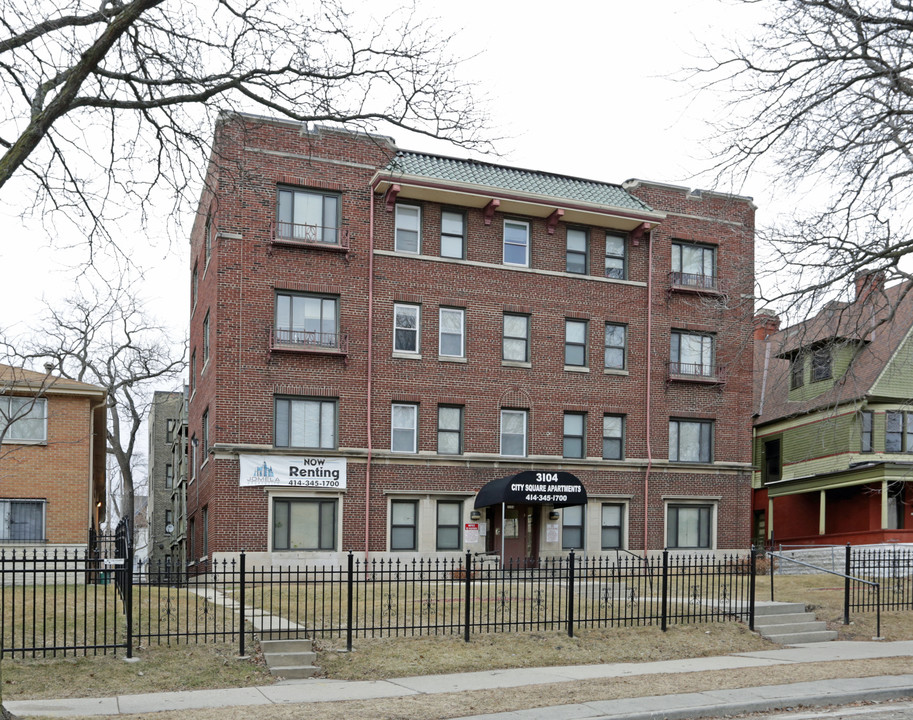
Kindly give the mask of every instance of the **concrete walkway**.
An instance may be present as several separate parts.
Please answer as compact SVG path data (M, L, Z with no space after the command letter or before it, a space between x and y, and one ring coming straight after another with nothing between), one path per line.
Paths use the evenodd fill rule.
M804 644L781 649L735 654L726 656L643 663L626 663L498 670L454 674L408 677L377 681L348 681L317 679L286 681L274 685L246 688L169 692L87 699L16 701L4 703L8 710L23 719L30 716L63 717L115 715L191 709L359 700L495 689L580 680L743 668L760 668L797 663L901 657L913 657L913 641L892 642L837 642ZM594 702L487 715L472 716L472 720L529 720L546 716L552 720L595 720L599 718L689 718L712 717L803 705L833 705L862 700L881 700L913 696L913 662L907 675L831 680L782 685Z

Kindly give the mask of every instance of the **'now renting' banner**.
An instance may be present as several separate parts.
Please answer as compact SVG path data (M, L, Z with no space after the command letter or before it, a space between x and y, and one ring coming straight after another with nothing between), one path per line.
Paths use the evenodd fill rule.
M346 458L281 455L261 455L239 454L240 470L239 484L243 487L266 486L303 487L308 488L336 490L346 488Z

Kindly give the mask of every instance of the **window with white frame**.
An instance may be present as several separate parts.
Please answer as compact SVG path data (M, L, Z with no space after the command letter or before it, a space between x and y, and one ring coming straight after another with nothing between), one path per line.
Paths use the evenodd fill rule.
M276 498L273 503L273 516L272 520L273 550L335 550L337 531L337 501L333 499L289 498Z
M398 252L416 254L420 253L421 239L420 234L421 220L421 208L416 206L397 204L395 208L395 250Z
M578 412L565 412L563 423L563 456L567 458L584 458L586 455L586 444L585 439L586 429L586 414Z
M566 550L575 549L584 549L584 544L585 506L581 505L564 507L562 514L562 548Z
M624 459L624 416L615 414L607 414L603 416L603 458L607 459L620 460Z
M280 188L278 194L278 217L277 234L279 238L308 242L318 242L330 244L339 244L339 212L340 199L337 194L287 188Z
M588 271L588 235L586 230L575 228L568 228L566 240L566 272L571 273L586 274Z
M441 214L441 256L445 257L461 259L466 256L465 247L466 230L465 225L465 215L461 212L443 210Z
M463 450L463 408L459 406L442 405L438 406L438 435L437 450L439 454L461 454Z
M196 350L194 349L191 354L190 361L189 371L190 387L190 391L191 397L194 393L196 388Z
M204 463L208 460L209 446L209 411L208 409L203 412L201 420L201 448L202 462Z
M202 329L203 339L202 354L203 366L205 367L208 361L210 353L210 313L207 311L203 320Z
M173 466L170 462L165 465L165 476L164 480L166 489L173 489Z
M626 344L627 328L625 324L610 323L606 323L605 328L604 368L614 370L626 370Z
M282 292L277 292L276 297L275 324L275 336L278 343L286 345L299 345L326 348L335 348L339 346L338 313L339 299L331 296L311 295Z
M585 367L587 364L587 334L588 324L587 320L565 319L565 365L570 366Z
M714 339L711 335L677 331L673 331L671 335L670 348L671 373L677 375L689 375L703 377L711 377L715 374L714 361Z
M604 503L601 508L601 546L602 550L619 549L624 548L623 541L624 505L620 503Z
M673 242L671 246L672 254L671 263L673 284L688 288L709 289L716 289L716 248L688 243Z
M396 303L394 307L394 352L417 354L419 352L420 306L411 304L402 304Z
M624 236L606 233L605 272L605 277L615 279L626 279L626 244Z
M697 420L672 419L669 424L670 461L677 462L699 462L708 463L712 461L713 447L713 421Z
M390 507L391 516L390 529L391 534L390 547L391 551L417 551L418 502L414 500L392 500Z
M864 411L860 413L861 433L860 431L861 452L873 452L874 448L873 437L873 417L874 413L871 411Z
M508 265L529 266L530 225L526 222L509 220L504 220L503 249L503 262Z
M913 412L885 412L885 452L913 452Z
M337 445L337 403L336 399L316 398L276 397L274 403L275 429L274 442L276 447L294 447L324 449L335 449Z
M523 457L527 455L527 444L528 410L512 410L502 409L500 420L500 454L504 456L510 456Z
M458 501L438 501L437 508L436 549L440 551L458 551L462 549L462 515L463 503Z
M6 432L3 439L4 443L31 443L47 441L47 399L31 397L9 397L0 399L0 422L7 426Z
M393 404L391 415L391 448L392 452L417 453L417 420L418 406L414 404Z
M677 549L712 549L712 527L714 506L710 504L687 503L689 504L668 503L666 512L667 534L667 547Z
M528 315L510 314L506 313L503 318L502 359L511 362L528 362L530 358L529 347L529 334L530 320Z
M0 542L43 542L45 538L45 519L46 501L37 499L0 499Z
M192 272L192 309L196 307L199 292L199 279L198 264L195 262Z
M465 355L465 310L457 308L447 308L441 307L439 311L439 356L463 358Z

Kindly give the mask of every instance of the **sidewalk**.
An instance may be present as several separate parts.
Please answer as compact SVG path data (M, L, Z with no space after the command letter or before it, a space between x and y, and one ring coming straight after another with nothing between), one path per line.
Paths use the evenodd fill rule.
M34 715L49 717L100 716L209 708L361 700L503 688L581 680L744 668L760 668L797 663L913 656L913 641L892 642L836 642L799 645L786 648L713 657L643 663L626 663L498 670L454 674L410 677L376 681L348 681L317 679L284 681L274 685L246 688L154 693L103 698L19 701L5 702L6 709L22 719ZM882 700L913 696L913 666L907 675L828 680L781 685L595 702L475 716L471 720L529 720L545 716L567 720L606 718L687 718L710 717L805 705L834 705L861 700Z

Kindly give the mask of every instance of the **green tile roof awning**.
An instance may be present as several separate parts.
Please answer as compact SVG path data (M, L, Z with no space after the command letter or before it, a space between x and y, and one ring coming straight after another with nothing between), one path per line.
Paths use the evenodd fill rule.
M422 178L495 191L505 191L590 205L602 206L626 210L636 213L655 213L648 205L632 195L619 185L543 172L503 166L487 163L405 151L400 151L381 173L391 179L398 177Z

